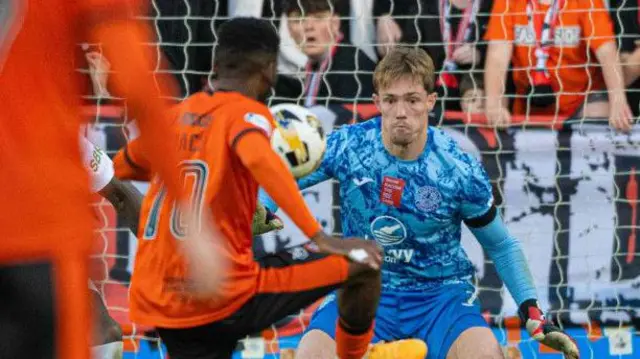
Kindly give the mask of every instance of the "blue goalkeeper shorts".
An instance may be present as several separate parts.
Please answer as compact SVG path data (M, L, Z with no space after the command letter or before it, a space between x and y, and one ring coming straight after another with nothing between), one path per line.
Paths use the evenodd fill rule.
M383 290L376 317L373 342L388 341L411 338L419 338L426 342L428 347L428 354L427 359L445 359L450 347L462 332L469 328L476 327L489 327L482 316L473 285L466 283L457 283L442 285L427 291L415 292L395 292ZM335 329L338 318L337 298L335 292L326 297L324 301L313 314L310 324L306 331L320 330L335 339Z

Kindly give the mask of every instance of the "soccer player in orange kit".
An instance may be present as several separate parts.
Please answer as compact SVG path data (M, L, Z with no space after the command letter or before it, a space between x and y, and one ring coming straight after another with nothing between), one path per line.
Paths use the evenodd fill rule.
M166 104L159 97L166 86L155 81L150 70L157 60L154 50L140 46L154 38L142 22L131 22L132 4L143 5L131 0L85 0L77 2L62 0L0 0L0 196L0 318L0 358L45 358L84 359L89 357L90 314L87 284L93 220L89 206L90 200L89 177L82 164L78 137L81 120L79 83L74 65L74 50L77 43L84 41L100 42L113 67L114 92L126 98L130 114L136 118L142 134L140 141L147 154L151 168L161 176L170 191L182 198L177 169L177 141L174 130L166 119Z
M164 191L162 183L154 179L144 200L139 228L140 236L130 290L131 319L135 322L156 327L172 359L230 358L239 339L268 327L277 321L308 306L336 288L342 288L339 298L340 318L337 328L337 354L340 359L360 359L366 354L373 331L373 319L380 292L380 273L381 251L374 242L362 240L342 240L325 235L306 206L291 173L271 147L269 139L278 126L263 101L275 81L279 38L269 21L250 18L235 18L221 25L214 60L215 77L211 89L192 95L177 107L183 185L192 191L191 203L197 210L211 211L216 225L226 238L216 249L229 264L215 296L202 298L190 295L191 282L184 275L191 270L199 270L186 264L176 248L186 233L180 214ZM256 208L258 184L267 191L317 248L295 258L287 251L256 262L252 250L252 218ZM117 178L126 173L134 179L137 169L145 174L145 154L133 143L120 151L113 160ZM369 352L369 358L392 358L380 347ZM383 343L385 349L396 350L408 343Z

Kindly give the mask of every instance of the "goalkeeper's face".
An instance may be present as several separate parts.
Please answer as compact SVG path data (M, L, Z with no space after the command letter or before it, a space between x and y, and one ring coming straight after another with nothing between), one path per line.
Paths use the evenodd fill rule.
M394 145L401 146L406 146L417 140L423 139L428 125L428 115L435 105L436 99L436 94L427 92L420 81L416 81L410 76L404 76L400 78L390 82L388 86L378 89L378 93L374 95L374 100L382 116L382 130Z

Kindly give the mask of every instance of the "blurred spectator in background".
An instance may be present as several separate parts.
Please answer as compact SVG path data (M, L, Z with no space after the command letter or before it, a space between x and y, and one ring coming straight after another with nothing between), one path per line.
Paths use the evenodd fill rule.
M341 28L340 20L334 10L338 0L290 0L285 6L288 24L288 29L293 39L308 59L303 81L285 76L280 76L276 89L276 98L296 99L303 98L304 105L308 107L318 104L354 103L364 101L370 101L373 92L372 73L376 64L360 49L345 41Z
M485 69L485 90L487 94L486 113L491 124L506 125L510 122L510 113L501 100L508 67L512 63L517 96L512 113L520 115L528 114L561 116L600 117L609 117L610 125L619 130L630 130L631 113L624 94L624 85L614 37L612 23L601 0L586 1L540 0L496 0L485 37L489 41ZM594 53L601 67L590 61Z
M484 83L481 74L471 73L467 73L462 76L460 83L459 90L461 95L460 102L460 107L463 112L475 114L476 113L484 113L485 104Z
M640 116L640 24L639 4L637 1L621 0L610 0L610 11L611 17L615 25L615 31L618 42L621 63L627 87L627 100L633 113L634 117Z
M378 51L382 57L392 47L399 43L419 46L426 50L434 61L435 67L439 69L438 92L446 109L459 110L459 78L467 71L482 68L486 47L481 41L488 22L492 0L375 0L373 12L377 19L377 37Z

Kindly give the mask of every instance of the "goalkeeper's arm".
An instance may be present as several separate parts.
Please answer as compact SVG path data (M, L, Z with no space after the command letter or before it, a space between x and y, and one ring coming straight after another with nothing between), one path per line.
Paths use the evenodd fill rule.
M554 349L562 351L569 358L579 358L578 348L573 340L559 328L546 320L537 302L537 296L532 276L520 243L510 234L497 211L496 207L492 205L488 212L479 217L465 220L466 224L478 240L493 261L500 277L519 307L519 313L529 333L533 338Z
M491 206L488 212L479 217L465 220L465 223L472 232L494 263L500 277L516 302L519 306L529 299L537 300L537 295L532 276L526 259L519 241L512 236L504 224L495 206Z

